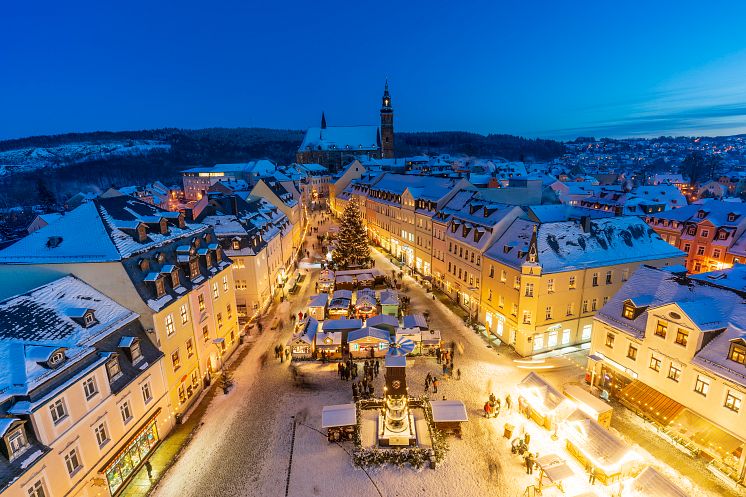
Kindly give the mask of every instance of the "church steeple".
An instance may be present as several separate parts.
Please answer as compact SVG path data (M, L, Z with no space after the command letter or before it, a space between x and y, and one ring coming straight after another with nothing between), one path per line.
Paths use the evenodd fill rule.
M391 105L391 97L389 91L388 82L386 79L384 91L382 98L382 106L380 111L381 123L381 127L380 131L381 137L381 156L384 158L394 158L394 144L393 109Z
M324 112L322 110L321 123L321 129L326 129L327 127L325 116Z

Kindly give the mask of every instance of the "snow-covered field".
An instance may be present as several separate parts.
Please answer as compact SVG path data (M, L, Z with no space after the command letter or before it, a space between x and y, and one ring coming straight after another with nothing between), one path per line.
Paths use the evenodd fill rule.
M158 151L164 151L170 149L170 145L162 142L151 140L125 140L120 141L101 143L74 143L51 147L44 147L26 148L4 151L0 151L0 175L16 173L49 167L60 167L114 156L145 155Z
M437 397L464 400L470 417L461 439L450 438L450 449L443 464L434 470L427 468L419 470L386 466L366 471L353 467L350 454L352 443L334 444L328 442L320 427L321 406L351 402L351 384L338 379L334 365L303 364L311 384L308 388L293 387L287 365L272 360L272 347L285 342L290 334L287 329L280 333L265 329L235 374L236 388L228 395L215 397L193 441L154 491L158 497L277 496L287 495L301 497L317 495L326 497L347 496L464 496L481 495L519 497L538 475L527 476L522 459L510 453L510 441L502 437L504 423L509 421L532 435L531 450L545 454L558 453L578 472L570 497L588 486L586 473L563 449L560 442L551 441L549 432L514 414L503 413L495 420L482 417L482 407L490 391L503 398L530 370L531 366L517 364L508 350L488 348L481 337L465 328L442 304L433 301L412 284L409 292L414 310L430 309L432 326L442 330L445 342L456 341L455 367L461 370L462 380L442 380ZM642 447L634 446L640 456L675 481L690 495L709 497L728 494L709 481L707 490L695 487L673 469L684 455L671 452L665 460L657 460ZM582 367L567 358L556 358L542 362L540 373L555 385L580 381L584 372ZM434 358L412 358L407 371L410 392L415 395L422 394L426 372L442 377ZM285 306L275 311L285 319L305 303L315 280L315 276L306 279L302 290L290 307ZM599 485L593 487L602 496L610 496L615 488ZM263 368L259 357L268 350L270 359ZM376 392L382 392L383 374L376 379ZM288 479L291 445L293 449L291 471ZM380 257L376 267L387 267ZM293 439L293 415L297 421ZM270 323L274 316L267 316L266 323ZM543 495L557 495L548 490Z

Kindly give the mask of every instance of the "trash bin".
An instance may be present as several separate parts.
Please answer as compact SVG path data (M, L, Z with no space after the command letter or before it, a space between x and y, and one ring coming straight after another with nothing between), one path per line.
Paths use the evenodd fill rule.
M515 428L515 426L509 423L505 423L504 428L504 438L510 439L512 438L512 434Z

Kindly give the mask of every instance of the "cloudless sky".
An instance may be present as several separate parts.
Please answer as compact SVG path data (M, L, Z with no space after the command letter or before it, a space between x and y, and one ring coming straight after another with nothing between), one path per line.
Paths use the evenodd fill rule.
M329 125L377 123L384 79L389 77L397 130L463 130L564 138L580 135L613 136L676 134L728 134L746 131L746 2L624 1L378 1L157 1L101 2L10 0L0 3L0 138L78 131L142 129L164 127L254 126L301 129L318 124L322 109Z

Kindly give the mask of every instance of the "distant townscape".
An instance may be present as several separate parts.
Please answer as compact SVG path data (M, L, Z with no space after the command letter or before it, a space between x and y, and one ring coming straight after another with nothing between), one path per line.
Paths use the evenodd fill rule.
M275 362L289 361L294 384L300 389L315 374L324 378L364 375L365 385L353 385L354 405L332 395L323 428L330 441L356 440L356 465L393 461L379 451L393 444L411 447L406 464L439 466L445 453L440 432L460 437L453 450L464 457L468 448L458 444L469 413L473 425L485 399L448 399L427 377L424 398L414 397L414 381L406 387L406 375L422 375L430 358L441 381L457 382L488 367L459 350L460 343L478 340L517 362L502 366L509 376L548 358L571 353L582 362L571 382L580 393L560 392L533 372L513 390L501 383L507 437L516 452L527 450L527 476L542 463L539 489L553 463L534 456L528 432L539 428L548 445L561 437L564 461L592 485L652 479L669 495L707 495L675 470L649 469L651 459L636 455L632 471L632 443L610 430L610 400L641 417L660 438L698 461L720 485L743 485L745 473L746 319L746 137L625 139L579 138L567 143L494 135L395 132L393 97L387 82L380 103L380 123L345 127L323 113L319 125L302 132L275 130L172 130L30 138L0 143L0 174L8 189L2 199L0 278L0 493L16 496L121 495L136 478L152 480L150 456L202 406L216 382L227 395L234 386L230 366L260 337L275 332ZM448 317L450 325L435 330L425 306ZM374 397L380 359L385 370L384 401ZM501 411L492 398L485 404L486 422ZM515 422L536 421L517 438ZM424 355L411 367L404 359L408 353ZM266 352L251 364L264 372ZM582 425L583 438L564 430ZM618 452L603 455L602 444ZM350 223L359 222L360 240ZM308 472L320 463L307 460Z

